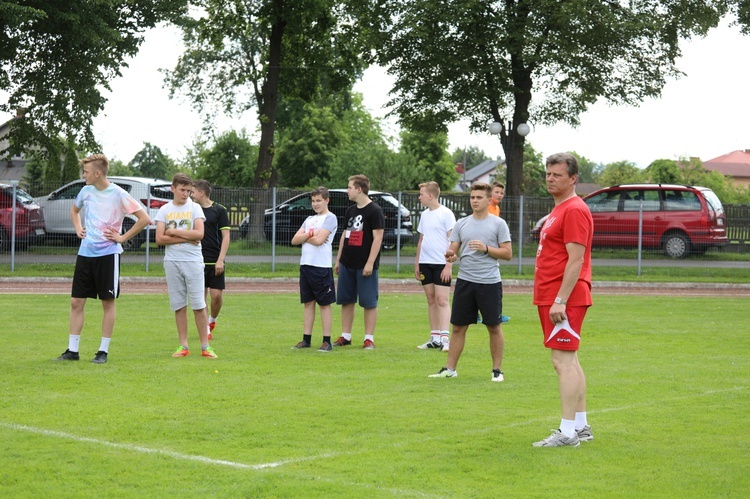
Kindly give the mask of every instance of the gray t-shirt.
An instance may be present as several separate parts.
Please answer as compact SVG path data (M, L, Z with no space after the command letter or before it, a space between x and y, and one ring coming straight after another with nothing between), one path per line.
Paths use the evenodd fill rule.
M499 269L499 263L497 259L478 251L473 250L468 247L468 242L472 240L479 240L490 247L499 247L501 243L510 242L511 238L509 229L506 222L501 218L489 214L485 219L478 220L471 215L458 220L451 234L450 242L459 242L460 246L458 279L481 284L492 284L502 281Z

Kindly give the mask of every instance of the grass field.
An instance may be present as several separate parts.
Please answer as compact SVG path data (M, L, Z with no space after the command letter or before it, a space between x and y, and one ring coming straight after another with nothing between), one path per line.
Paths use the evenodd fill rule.
M221 358L206 360L197 355L197 334L191 329L192 355L181 360L169 357L178 342L166 295L124 295L118 302L119 319L106 366L89 362L99 345L100 304L91 301L81 344L82 360L76 363L51 361L66 348L69 298L63 295L1 295L4 356L0 370L0 497L664 497L747 497L750 493L750 438L746 429L750 403L750 344L747 299L597 296L585 324L581 360L588 377L589 417L596 439L577 448L541 449L530 447L559 423L556 377L541 342L537 316L528 296L506 295L505 312L513 317L506 331L505 383L492 383L486 329L472 325L456 379L427 379L444 364L445 353L414 349L427 339L424 297L417 295L382 295L375 351L362 351L361 310L355 319L355 345L327 353L290 350L300 338L301 306L296 295L228 295L212 344ZM334 332L338 332L338 309L334 307ZM321 339L317 323L313 346Z

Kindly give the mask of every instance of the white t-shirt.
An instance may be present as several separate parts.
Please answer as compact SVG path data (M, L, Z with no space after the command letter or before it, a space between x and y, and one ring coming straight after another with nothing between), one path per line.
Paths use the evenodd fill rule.
M329 212L324 215L314 215L310 216L303 222L302 226L307 232L311 229L325 229L331 232L325 242L318 246L306 242L302 244L302 251L300 264L318 267L328 268L332 268L332 244L338 225L336 216Z
M189 230L194 229L194 221L199 218L206 220L201 206L193 201L192 199L188 199L184 205L177 206L171 201L160 208L155 218L155 222L161 222L165 223L167 229L171 228L181 230ZM200 243L196 244L186 242L184 243L172 244L166 245L164 261L196 261L203 262L202 248Z
M441 204L439 207L434 210L427 209L423 211L417 230L422 236L422 244L420 250L419 263L428 264L445 264L446 260L445 253L449 247L450 243L448 233L454 228L456 221L455 216L451 210Z

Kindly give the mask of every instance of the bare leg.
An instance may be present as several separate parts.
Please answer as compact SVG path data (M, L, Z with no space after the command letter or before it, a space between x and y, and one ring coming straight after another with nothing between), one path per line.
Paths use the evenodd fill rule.
M195 324L198 330L199 337L202 347L209 345L208 336L208 318L205 306L204 308L197 310L193 310L194 316ZM185 312L185 333L187 337L187 315Z
M468 325L462 326L453 325L450 341L450 349L448 353L448 357L446 363L446 367L455 371L461 354L465 344L466 333L468 329Z
M341 306L341 312L342 332L351 333L353 325L354 317L355 304L353 303L351 304L346 304Z
M434 331L439 329L439 320L437 306L436 301L435 290L436 286L433 284L424 284L423 287L427 301L428 309L428 315L430 330Z
M80 335L84 324L84 313L86 301L86 298L71 298L71 307L69 321L69 334L74 335Z
M438 330L445 331L449 330L450 324L450 316L451 312L449 299L450 287L448 286L435 286L436 316L436 325Z
M492 326L486 326L489 333L490 350L493 363L493 369L502 369L502 363L504 347L504 338L500 324Z
M374 335L377 319L377 307L364 309L364 319L365 335Z
M552 361L558 376L561 405L562 419L575 420L575 412L585 412L585 389L586 385L584 373L579 363L576 351L566 351L552 349Z
M315 309L316 301L312 301L304 303L303 322L303 335L311 335L313 330L315 318Z
M210 315L215 318L217 318L223 306L223 290L210 288Z
M108 300L102 300L103 313L102 324L102 337L107 338L111 338L112 336L116 320L116 303L114 299L110 299Z
M185 306L175 311L175 318L177 329L179 341L182 346L188 348L187 328L188 330L187 319L187 307Z
M330 337L332 328L332 309L331 305L325 305L319 307L323 332L323 336Z

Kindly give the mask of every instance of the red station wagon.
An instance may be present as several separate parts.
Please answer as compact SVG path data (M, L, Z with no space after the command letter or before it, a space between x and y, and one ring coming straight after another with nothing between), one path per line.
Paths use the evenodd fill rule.
M726 216L721 202L712 190L704 187L664 184L632 184L608 187L598 190L583 198L591 211L594 222L594 238L593 243L595 247L638 248L639 218L642 209L642 248L647 249L662 249L666 255L675 258L682 258L692 253L703 253L709 248L728 244L726 233ZM538 223L533 232L536 240L542 225Z
M13 203L13 185L0 183L0 252L10 248L13 232L13 204L15 204L15 238L16 245L26 245L33 241L43 238L45 234L45 227L43 211L30 195L16 186L15 203Z

